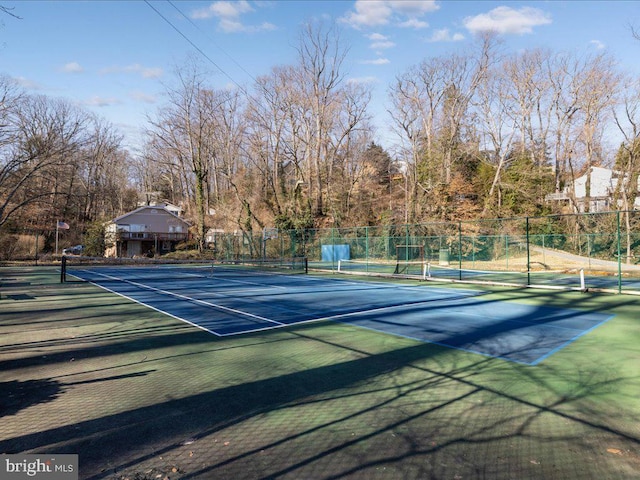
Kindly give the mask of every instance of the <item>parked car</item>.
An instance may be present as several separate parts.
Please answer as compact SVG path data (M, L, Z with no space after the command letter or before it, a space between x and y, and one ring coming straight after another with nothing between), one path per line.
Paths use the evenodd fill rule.
M84 245L76 245L71 247L63 249L62 252L63 255L80 255L83 253L84 249Z

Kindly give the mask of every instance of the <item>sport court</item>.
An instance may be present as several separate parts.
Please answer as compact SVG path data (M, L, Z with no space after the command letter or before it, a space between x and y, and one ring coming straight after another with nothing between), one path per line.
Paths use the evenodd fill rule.
M311 322L330 321L342 322L377 331L528 365L535 365L610 319L611 315L605 313L490 299L482 291L436 287L424 284L413 285L313 276L249 271L231 266L211 265L163 265L159 266L68 266L66 278L91 282L109 291L190 324L220 337L245 334Z

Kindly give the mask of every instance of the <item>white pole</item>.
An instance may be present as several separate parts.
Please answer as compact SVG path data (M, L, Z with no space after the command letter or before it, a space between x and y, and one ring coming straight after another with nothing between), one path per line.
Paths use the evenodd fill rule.
M340 274L341 270L341 264L342 260L339 259L338 262L338 270L337 270Z
M581 291L584 292L586 291L585 284L584 271L582 268L580 271L580 281Z

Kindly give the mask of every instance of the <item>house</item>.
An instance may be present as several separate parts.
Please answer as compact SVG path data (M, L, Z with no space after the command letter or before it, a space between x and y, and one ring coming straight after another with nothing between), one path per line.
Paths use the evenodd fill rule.
M173 251L178 243L189 240L189 223L164 206L158 205L151 206L143 206L133 211L116 218L107 223L105 227L105 239L107 246L106 257L126 257L159 255Z
M564 201L569 202L571 198L575 199L575 213L584 213L587 209L587 183L589 183L589 199L588 212L602 212L620 209L624 208L620 201L615 202L614 197L621 178L626 178L619 172L611 169L600 167L591 167L588 172L577 178L561 192L550 194L544 198L548 201ZM629 209L640 209L640 197L636 197L634 204Z
M205 237L205 241L209 248L214 248L217 241L220 237L225 237L226 235L224 229L218 229L210 228L206 233Z

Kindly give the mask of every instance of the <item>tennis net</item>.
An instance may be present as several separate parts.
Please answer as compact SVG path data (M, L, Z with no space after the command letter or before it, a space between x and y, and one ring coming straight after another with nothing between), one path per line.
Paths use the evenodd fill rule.
M600 275L585 274L584 270L579 269L527 271L499 270L483 270L453 267L427 262L401 262L402 268L398 270L398 262L391 261L339 260L338 265L338 272L344 274L417 279L429 281L458 282L491 285L544 287L548 288L584 290L590 288L615 288L615 277L604 277Z
M179 280L183 281L226 276L250 276L260 274L266 275L289 274L303 274L308 272L307 258L269 259L244 259L231 261L191 260L141 259L121 258L71 257L63 257L61 271L61 281L106 281L111 280L129 281L166 282L174 280Z
M426 280L460 282L491 285L524 286L566 289L578 289L585 290L590 286L595 287L599 277L591 276L585 277L584 270L576 269L558 270L554 271L548 270L524 271L502 270L481 270L451 267L428 263L425 267L423 278Z
M379 276L424 277L425 262L419 261L391 261L379 260L375 261L369 260L340 260L338 263L338 272L346 274Z

